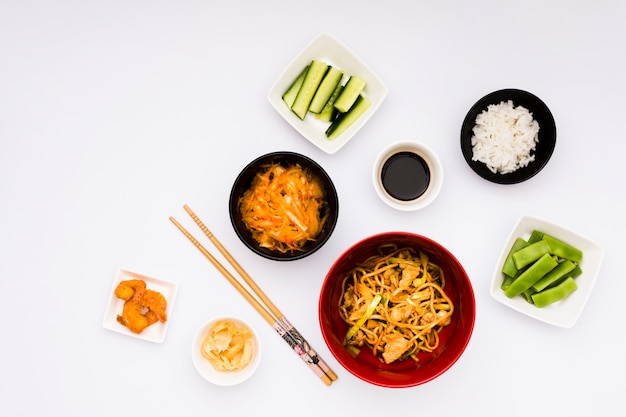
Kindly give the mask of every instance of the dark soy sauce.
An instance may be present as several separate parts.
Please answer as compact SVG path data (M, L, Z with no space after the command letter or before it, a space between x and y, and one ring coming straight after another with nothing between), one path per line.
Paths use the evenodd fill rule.
M382 168L381 175L382 184L387 193L391 196L402 201L408 201L416 199L426 191L430 181L430 170L425 160L420 156L408 151L403 151L390 156L385 162Z

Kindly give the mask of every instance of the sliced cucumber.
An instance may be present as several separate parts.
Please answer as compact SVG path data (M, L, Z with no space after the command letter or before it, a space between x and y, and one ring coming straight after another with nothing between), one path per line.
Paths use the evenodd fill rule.
M334 140L348 128L370 107L371 103L370 101L361 95L358 96L353 106L346 112L340 114L325 132L329 140Z
M329 66L325 63L319 61L313 60L310 64L305 76L301 87L291 107L292 111L302 120L305 117L315 93L319 86L327 71Z
M344 113L348 111L353 105L357 99L360 95L366 84L365 80L358 76L352 75L346 84L341 94L335 102L335 107L339 112Z
M304 79L310 65L307 65L294 81L287 91L283 94L282 98L289 108L291 108L300 89L303 83Z
M338 112L337 111L334 106L334 102L339 95L343 89L343 84L338 84L335 90L320 113L319 113L314 116L319 120L326 122L330 122L334 120Z
M321 112L338 85L340 85L344 75L343 71L329 65L329 69L321 82L310 104L309 111L316 114Z
M365 79L355 75L349 76L347 83L342 83L347 74L342 70L322 61L313 60L302 71L281 98L291 110L303 121L310 111L316 119L322 122L330 123L325 133L328 140L334 140L353 124L362 116L371 105L370 101L363 96L363 91L366 85Z

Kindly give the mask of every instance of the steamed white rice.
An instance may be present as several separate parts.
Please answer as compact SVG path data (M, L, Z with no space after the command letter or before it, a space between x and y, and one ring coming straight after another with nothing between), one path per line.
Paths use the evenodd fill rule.
M521 106L514 107L511 100L497 104L488 105L488 109L477 116L471 141L473 152L472 160L482 162L494 173L507 174L527 165L535 159L534 154L530 154L535 150L538 139L539 125L529 110Z

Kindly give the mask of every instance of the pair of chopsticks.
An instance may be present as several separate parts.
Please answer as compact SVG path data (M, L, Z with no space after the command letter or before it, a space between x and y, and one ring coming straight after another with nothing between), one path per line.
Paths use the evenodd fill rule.
M187 205L183 205L184 209L228 261L259 299L255 298L241 282L236 278L200 243L173 217L168 218L222 274L255 309L268 322L293 350L325 384L330 385L338 377L317 354L295 327L293 327L286 318L263 292L249 275L230 254L213 234Z

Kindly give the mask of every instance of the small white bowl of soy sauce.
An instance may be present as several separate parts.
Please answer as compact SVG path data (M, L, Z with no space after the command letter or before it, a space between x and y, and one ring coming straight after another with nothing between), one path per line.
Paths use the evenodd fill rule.
M388 205L398 210L409 211L417 210L425 207L434 201L440 191L443 181L443 169L439 159L432 149L425 145L417 142L405 141L391 144L379 154L374 164L373 179L375 189L380 198Z

